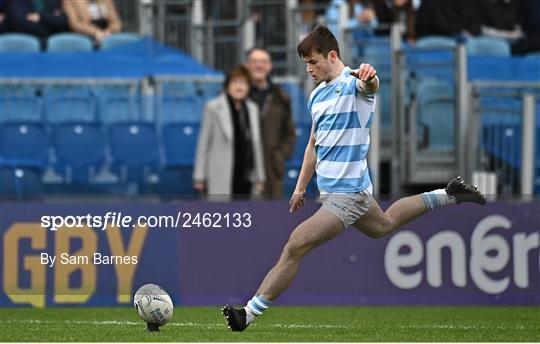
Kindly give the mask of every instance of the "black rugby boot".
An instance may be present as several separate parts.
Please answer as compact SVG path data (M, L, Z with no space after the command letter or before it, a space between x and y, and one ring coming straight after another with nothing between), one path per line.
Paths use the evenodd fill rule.
M245 330L248 326L246 323L246 318L247 316L245 308L236 309L231 305L227 305L222 308L222 313L225 317L230 330L235 331L241 331Z
M450 181L446 187L445 190L447 194L456 198L458 204L466 202L470 202L475 203L482 205L486 205L487 201L486 197L479 191L477 187L467 184L458 176Z

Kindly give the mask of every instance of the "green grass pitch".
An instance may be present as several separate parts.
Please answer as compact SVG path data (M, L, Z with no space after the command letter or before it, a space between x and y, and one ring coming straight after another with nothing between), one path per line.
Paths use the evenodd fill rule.
M281 341L383 341L387 342L418 341L449 341L540 342L540 307L272 307L243 333L233 333L228 330L218 307L176 307L172 322L164 326L159 333L145 333L145 325L138 317L133 308L52 308L46 309L0 308L0 341L25 341L102 342L145 341L264 341L268 342Z

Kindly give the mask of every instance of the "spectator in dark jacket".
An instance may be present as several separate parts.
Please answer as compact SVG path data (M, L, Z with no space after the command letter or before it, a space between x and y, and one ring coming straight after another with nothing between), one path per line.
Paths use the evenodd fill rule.
M475 0L478 15L481 22L481 30L483 35L508 39L519 39L522 35L520 5L519 0Z
M480 21L475 8L474 3L470 0L423 0L421 4L416 16L417 20L417 30L418 36L436 35L447 36L454 36L463 34L468 35L476 35L480 34Z
M44 40L50 35L59 32L68 31L68 21L59 0L6 0L5 15L6 31L27 33L34 35Z
M250 97L259 107L261 130L263 145L266 182L264 193L268 198L281 198L283 191L283 181L285 173L285 161L289 159L293 153L296 137L295 131L292 119L291 101L282 89L272 83L269 77L272 70L272 63L270 54L265 48L257 47L249 50L246 54L246 66L250 73L252 81Z
M373 0L374 9L379 22L380 29L375 30L377 35L390 35L390 27L392 23L400 22L403 23L406 31L405 34L407 41L412 42L416 39L415 15L415 11L412 0Z
M513 43L511 48L513 53L518 55L540 51L540 0L520 0L520 5L522 21L522 27L524 34L523 38Z

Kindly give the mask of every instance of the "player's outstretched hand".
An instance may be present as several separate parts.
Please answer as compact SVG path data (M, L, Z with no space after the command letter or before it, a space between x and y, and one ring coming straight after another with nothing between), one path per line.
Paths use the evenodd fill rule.
M292 213L304 205L305 199L304 194L302 193L293 193L293 194L289 202L290 206L290 213Z
M369 81L374 78L377 74L377 73L374 67L369 64L363 62L357 70L353 70L352 69L351 74L362 81L366 82Z

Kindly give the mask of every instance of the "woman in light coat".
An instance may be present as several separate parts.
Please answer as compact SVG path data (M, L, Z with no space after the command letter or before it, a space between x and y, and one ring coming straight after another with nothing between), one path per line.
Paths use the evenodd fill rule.
M233 194L236 198L262 193L265 179L262 145L258 110L257 105L247 98L249 93L251 77L247 69L240 64L229 71L224 84L224 92L208 102L205 108L198 139L193 180L195 189L215 199L221 197L228 200Z

